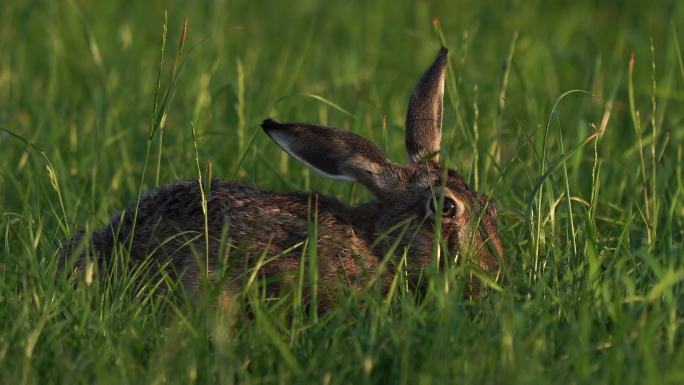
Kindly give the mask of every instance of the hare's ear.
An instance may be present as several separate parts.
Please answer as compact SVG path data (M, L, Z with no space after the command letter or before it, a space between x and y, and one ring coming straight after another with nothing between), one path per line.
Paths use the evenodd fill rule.
M378 196L385 196L397 188L398 178L401 168L390 161L380 148L364 138L356 134L336 128L300 123L281 123L272 119L267 119L262 122L261 126L269 137L284 150L304 164L323 175L336 179L350 181L356 181L363 184Z
M447 48L442 47L433 63L422 76L415 86L409 101L406 119L406 147L411 162L415 163L425 159L439 160L439 155L442 127L442 117L445 74L447 67L447 58L448 52Z

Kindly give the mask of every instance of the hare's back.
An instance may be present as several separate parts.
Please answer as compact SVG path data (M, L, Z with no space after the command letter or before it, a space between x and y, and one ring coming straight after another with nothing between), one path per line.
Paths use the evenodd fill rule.
M352 212L347 206L329 197L299 192L287 193L278 193L261 190L253 186L214 178L204 195L207 203L206 217L202 207L202 191L196 181L180 182L161 187L145 195L138 206L137 222L134 228L135 204L130 207L101 231L115 235L120 244L129 240L132 235L131 252L133 259L146 258L151 254L158 259L167 259L182 260L192 258L191 254L204 250L205 230L209 234L210 256L218 255L219 249L229 246L247 252L259 253L267 247L270 254L286 252L307 239L309 232L307 221L310 212L316 207L322 232L330 232L343 237L353 231Z

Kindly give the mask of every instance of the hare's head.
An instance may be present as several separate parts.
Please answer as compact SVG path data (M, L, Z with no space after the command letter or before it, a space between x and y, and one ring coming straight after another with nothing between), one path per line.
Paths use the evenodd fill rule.
M378 213L373 219L376 236L385 238L385 245L396 243L398 252L408 248L408 269L412 270L429 264L436 252L444 259L470 261L489 274L496 275L500 272L503 250L497 231L495 208L486 197L471 190L459 174L441 165L439 159L442 125L442 110L445 75L447 64L447 48L441 48L434 62L417 83L409 100L406 122L406 147L410 161L408 165L399 165L388 159L381 149L361 136L337 128L295 123L281 123L269 118L262 123L263 129L279 146L307 166L324 175L336 179L359 182L368 188L377 198ZM439 226L443 241L435 248L434 231Z

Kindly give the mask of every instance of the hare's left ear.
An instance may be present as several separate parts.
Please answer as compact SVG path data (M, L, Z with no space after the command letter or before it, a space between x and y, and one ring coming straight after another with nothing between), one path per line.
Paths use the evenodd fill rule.
M448 52L447 48L442 47L433 63L422 76L415 86L409 101L406 119L406 147L411 162L416 163L429 158L438 162L442 128L442 117L445 74L447 67L447 58Z
M402 168L391 162L375 144L356 134L343 130L330 127L299 123L281 123L273 119L267 119L262 122L261 126L269 137L284 150L304 164L323 175L334 179L350 181L356 181L363 184L377 196L390 196L398 187Z

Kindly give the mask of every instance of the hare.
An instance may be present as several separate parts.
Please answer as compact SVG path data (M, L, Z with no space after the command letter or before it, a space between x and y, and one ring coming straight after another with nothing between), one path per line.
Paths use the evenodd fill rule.
M209 277L223 257L235 258L224 284L228 292L238 290L250 273L257 269L260 277L266 278L268 292L276 292L297 274L310 232L311 217L317 214L318 233L317 246L319 284L344 284L360 290L373 277L384 289L388 288L401 258L406 252L405 267L410 281L417 281L422 268L431 263L435 254L459 259L464 263L470 263L497 279L505 254L497 230L495 207L485 197L472 191L458 173L439 164L444 87L448 50L441 47L435 60L418 81L410 97L406 119L405 143L410 161L406 166L390 161L379 147L357 134L336 128L302 123L282 123L270 118L261 123L264 132L281 148L308 167L327 177L360 183L370 190L377 200L352 207L328 196L304 192L274 193L236 182L214 179L205 193L207 206L206 218L202 206L202 195L198 181L172 183L149 193L140 200L136 218L134 205L92 235L88 248L92 257L103 260L117 247L130 247L130 262L135 263L148 258L171 267L186 288L195 291L207 260ZM435 222L441 216L441 244L435 249ZM66 254L77 245L82 234L74 239Z

